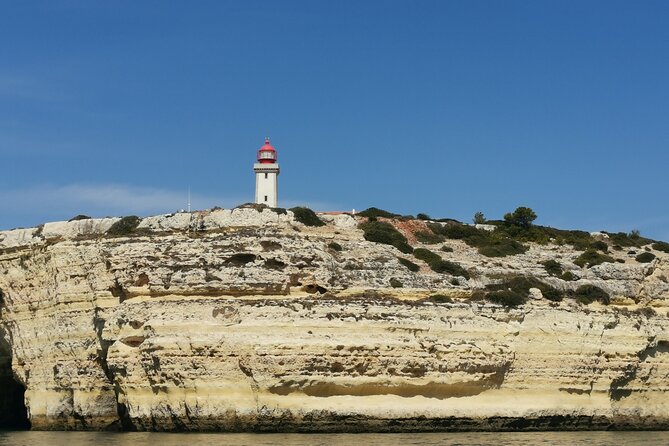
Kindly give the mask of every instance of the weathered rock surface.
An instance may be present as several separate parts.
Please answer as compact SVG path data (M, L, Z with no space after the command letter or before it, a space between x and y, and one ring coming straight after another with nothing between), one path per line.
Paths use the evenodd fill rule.
M447 240L453 251L439 253L470 270L471 280L434 273L420 260L421 270L413 274L396 260L403 255L393 247L365 241L352 216L326 216L326 227L308 228L294 220L292 213L238 209L145 218L137 235L115 238L103 235L117 219L49 223L42 228L0 232L0 363L10 362L14 380L25 388L25 401L33 429L67 429L330 431L371 430L669 428L669 255L656 252L657 259L647 264L636 263L633 255L619 254L624 263L607 263L587 269L572 264L579 253L567 246L533 245L526 254L496 259L484 257L460 241ZM612 305L583 305L569 299L555 304L534 291L529 303L514 309L470 299L471 291L508 274L531 275L562 289L593 283L612 294ZM579 278L571 283L549 276L539 262L554 258ZM436 292L452 297L453 303L434 303L423 298ZM339 252L327 246L334 240L343 247ZM404 286L391 288L391 277Z

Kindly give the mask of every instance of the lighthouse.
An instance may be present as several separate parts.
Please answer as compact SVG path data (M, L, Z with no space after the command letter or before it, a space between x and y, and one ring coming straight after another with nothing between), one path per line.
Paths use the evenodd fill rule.
M256 186L255 203L260 204L264 204L273 208L278 206L277 179L280 170L277 161L277 152L270 144L269 138L265 138L265 144L257 151L257 163L254 164L254 170L256 177Z

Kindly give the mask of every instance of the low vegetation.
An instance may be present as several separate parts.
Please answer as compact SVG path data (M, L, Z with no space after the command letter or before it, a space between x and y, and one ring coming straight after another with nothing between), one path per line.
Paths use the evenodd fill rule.
M549 275L556 277L558 277L562 276L563 272L563 270L562 265L558 262L554 260L549 260L542 262L542 264Z
M392 288L401 288L403 287L403 283L399 280L398 279L393 277L394 278L391 278L389 282Z
M570 281L577 280L577 278L572 272L568 271L563 271L563 267L560 263L556 261L551 259L541 263L549 275L555 277L559 278L565 281Z
M450 297L443 294L434 294L429 296L424 300L436 303L453 303L453 299Z
M656 257L655 255L649 252L643 252L635 257L635 260L640 263L649 263L653 261Z
M371 207L367 209L356 214L357 216L370 218L371 217L378 218L376 217L389 218L397 218L402 217L398 214L392 213L375 207Z
M395 246L399 250L403 253L408 254L413 253L413 248L408 244L405 236L395 229L395 227L389 223L371 220L359 225L360 229L362 229L364 233L364 238L369 241Z
M413 253L415 257L426 262L432 270L438 273L447 273L454 276L464 277L465 279L469 279L470 277L469 273L461 266L453 262L444 260L437 254L425 248L416 248Z
M470 274L463 267L456 263L444 260L440 260L429 264L432 270L438 273L447 273L454 276L464 277L466 279L470 279Z
M87 215L86 215L81 214L77 215L68 220L68 222L78 221L82 220L86 220L91 219L91 217Z
M334 251L341 252L343 249L341 245L339 243L335 242L331 242L328 244L328 248Z
M434 262L441 260L440 256L429 250L424 248L416 248L413 253L415 257L426 262L428 265Z
M420 243L427 244L436 244L440 243L444 241L444 237L431 231L430 232L424 231L419 231L414 234L416 238Z
M570 271L565 271L560 277L562 280L567 281L571 281L578 280L578 277L575 275Z
M667 253L669 253L669 243L665 242L656 242L652 244L652 248L656 250L661 251Z
M540 290L543 297L549 300L557 302L562 300L563 296L563 292L533 277L517 276L512 276L497 284L488 285L485 289L489 292L485 299L508 306L515 306L526 302L531 288L536 288Z
M592 285L582 285L574 291L569 293L571 297L584 304L589 304L593 302L598 301L607 306L610 302L610 297L608 293L602 289L596 286Z
M406 267L408 269L412 272L416 272L420 270L420 266L416 264L407 259L399 257L397 258L399 262L399 263Z
M107 234L114 236L124 236L131 235L137 231L137 228L142 219L136 216L127 216L122 218L116 222L108 229Z
M528 249L528 247L514 240L505 238L499 239L491 238L486 244L478 247L478 252L483 255L489 257L502 257L516 255L525 253Z
M593 266L599 265L603 263L611 263L615 262L615 259L608 255L600 253L592 249L588 249L575 259L574 262L577 265L581 267L585 267L589 268Z
M508 307L515 307L526 303L528 297L525 294L509 289L505 290L493 291L486 293L485 297L488 301L502 305Z
M609 241L613 244L623 247L639 247L654 242L651 240L641 236L638 231L634 230L629 233L620 232L616 233L607 233L609 237Z
M294 207L290 209L294 214L296 220L306 226L317 227L324 226L325 224L311 209L304 207Z
M457 223L445 224L447 225L432 224L428 227L436 234L452 239L458 239L463 241L472 247L476 247L479 253L488 257L501 257L520 254L526 252L528 248L524 245L509 237L498 229L492 232L478 229L472 226Z
M593 250L596 250L604 252L608 252L608 244L600 240L598 240L591 243L590 242L589 248Z
M251 253L236 253L231 256L225 260L224 264L239 267L255 261L257 256Z

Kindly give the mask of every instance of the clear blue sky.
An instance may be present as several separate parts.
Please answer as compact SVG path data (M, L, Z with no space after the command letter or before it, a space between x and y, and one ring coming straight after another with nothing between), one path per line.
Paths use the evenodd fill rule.
M279 196L282 205L307 204L318 210L348 210L375 206L405 214L421 212L469 221L477 210L494 219L522 204L534 208L541 224L567 228L622 230L640 229L642 235L669 240L669 153L669 1L251 1L31 0L3 2L0 17L0 228L28 226L85 213L97 216L169 212L185 207L188 184L192 187L194 207L231 206L254 199L254 156L267 134L278 151L281 168Z

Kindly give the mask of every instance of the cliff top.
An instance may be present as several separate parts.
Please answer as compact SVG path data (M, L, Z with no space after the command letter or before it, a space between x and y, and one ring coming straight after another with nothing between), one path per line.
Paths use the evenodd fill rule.
M157 243L186 243L182 249L189 251L195 244L187 240L206 240L211 243L234 234L244 234L259 243L254 248L247 243L235 245L223 257L223 261L246 270L253 265L274 270L267 289L282 289L287 295L296 293L289 283L300 283L302 291L317 292L349 293L366 289L383 290L391 295L427 297L441 303L457 298L483 300L507 306L515 306L539 299L555 304L567 298L583 303L665 306L669 292L667 265L669 244L646 239L637 234L573 231L532 225L532 220L490 222L486 224L468 225L450 219L434 220L420 213L418 218L401 216L372 208L357 215L324 213L318 216L306 208L287 210L246 205L235 209L217 209L187 213L183 212L142 218L134 217L93 219L81 216L69 221L47 223L39 227L0 232L0 253L68 243L122 244L131 239ZM316 252L318 263L313 259L305 266L305 257L290 256L298 243L301 250ZM280 254L271 259L265 254L270 243L275 243ZM247 278L243 287L254 288ZM330 272L324 270L324 264L330 264ZM154 283L154 293L161 287Z

